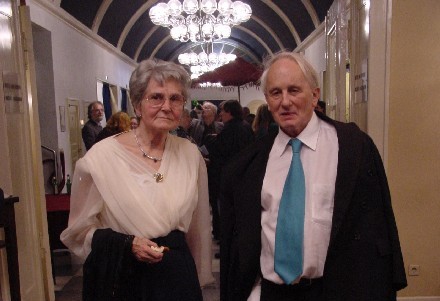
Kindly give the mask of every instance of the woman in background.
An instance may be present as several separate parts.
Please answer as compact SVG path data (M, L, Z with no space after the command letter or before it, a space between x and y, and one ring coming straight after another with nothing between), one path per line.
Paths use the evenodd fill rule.
M113 114L107 122L105 127L104 128L98 135L95 141L95 143L96 143L104 139L114 135L120 133L130 130L130 118L128 114L124 112L118 112L114 114Z
M169 134L169 131L177 127L187 98L190 79L186 71L180 66L173 63L157 60L147 60L140 63L130 78L130 96L137 116L140 121L138 128L102 141L77 162L74 176L71 199L71 208L68 227L61 235L62 242L77 255L87 259L84 266L83 300L103 301L112 300L170 300L201 301L202 297L200 286L214 281L211 271L211 240L206 165L196 146L188 140Z
M258 107L257 111L256 116L252 124L252 128L255 134L255 138L258 139L262 137L268 133L270 131L277 131L278 127L275 122L270 111L269 112L268 106L267 104L263 104Z

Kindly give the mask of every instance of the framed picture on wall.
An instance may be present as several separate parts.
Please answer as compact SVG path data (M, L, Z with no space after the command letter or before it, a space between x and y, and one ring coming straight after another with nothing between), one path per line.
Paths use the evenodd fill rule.
M65 106L59 106L59 112L60 124L60 128L61 132L65 132L66 130L66 115Z

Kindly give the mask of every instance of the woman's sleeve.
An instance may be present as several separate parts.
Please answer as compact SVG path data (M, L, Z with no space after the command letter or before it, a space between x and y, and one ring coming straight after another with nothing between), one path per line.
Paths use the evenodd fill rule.
M103 199L97 188L89 171L86 159L84 158L76 162L74 175L72 183L72 191L70 199L70 209L68 227L61 233L60 238L63 243L76 255L83 259L87 257L91 250L91 242L95 230L102 227L101 223L98 216L103 206Z
M200 285L203 286L213 283L215 280L212 274L212 249L211 226L211 222L209 206L208 181L206 166L201 154L200 159L198 177L198 199L197 206L192 219L190 227L187 234L187 241L192 254L194 258L197 269Z

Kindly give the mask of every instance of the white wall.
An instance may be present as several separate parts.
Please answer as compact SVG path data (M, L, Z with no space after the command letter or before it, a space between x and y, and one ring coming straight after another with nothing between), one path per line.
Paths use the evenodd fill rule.
M59 106L66 106L66 98L72 98L87 101L92 101L97 100L97 79L105 80L119 87L126 87L135 65L123 60L119 57L93 41L86 35L75 29L62 19L56 16L49 10L34 0L30 0L26 2L30 8L31 18L32 22L37 24L51 32L52 44L54 84L55 92L55 98L57 114ZM68 132L60 132L59 116L46 116L49 118L57 118L58 140L58 145L59 149L64 149L66 160L66 174L71 173L70 166L70 148Z
M323 91L323 73L326 69L326 61L325 57L326 45L325 33L323 31L314 41L310 43L308 47L304 51L304 55L307 59L313 66L318 73L319 77L319 84L321 88L321 91Z

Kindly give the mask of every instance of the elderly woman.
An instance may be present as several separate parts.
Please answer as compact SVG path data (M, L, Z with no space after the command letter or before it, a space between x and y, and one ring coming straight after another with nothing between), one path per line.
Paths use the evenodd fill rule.
M173 63L156 60L148 60L140 63L132 75L130 81L130 96L137 116L140 122L137 128L105 140L96 145L76 164L71 197L71 208L68 227L61 235L62 241L77 255L87 259L84 266L83 300L202 300L200 285L212 282L210 224L206 167L198 148L188 140L169 134L169 131L177 127L188 95L189 79L187 72L181 67Z

